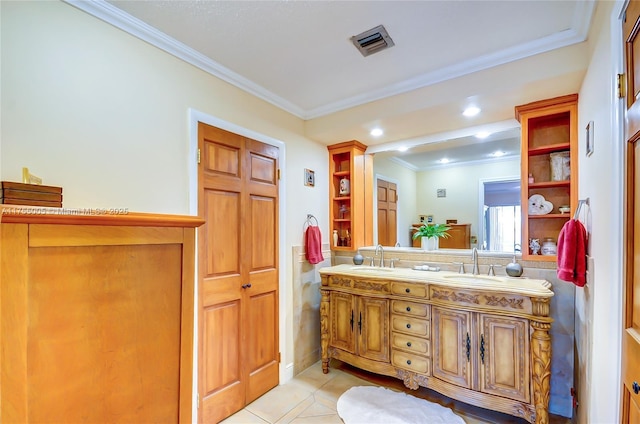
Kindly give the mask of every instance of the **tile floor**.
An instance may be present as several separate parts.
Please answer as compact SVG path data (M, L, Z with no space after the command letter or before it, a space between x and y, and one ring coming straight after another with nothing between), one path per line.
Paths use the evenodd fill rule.
M439 403L454 410L468 424L487 424L491 423L526 424L525 420L461 403L424 388L414 391L405 388L400 380L365 372L338 361L332 360L329 374L323 374L320 361L295 377L290 382L274 388L242 410L223 421L222 424L322 424L343 423L336 411L336 403L341 394L353 386L372 385L381 385L396 390L402 390L415 396ZM572 420L562 417L550 416L550 424L570 424Z

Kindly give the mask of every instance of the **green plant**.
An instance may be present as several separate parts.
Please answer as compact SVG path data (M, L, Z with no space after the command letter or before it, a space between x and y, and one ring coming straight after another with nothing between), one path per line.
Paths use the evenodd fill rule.
M420 237L435 238L447 238L451 236L448 232L451 227L445 224L427 224L418 228L416 232L413 235L413 239L416 239Z

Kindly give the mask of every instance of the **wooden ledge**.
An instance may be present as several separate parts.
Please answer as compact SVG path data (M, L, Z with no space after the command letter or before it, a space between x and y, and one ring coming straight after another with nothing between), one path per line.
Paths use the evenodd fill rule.
M18 205L0 205L0 223L50 224L75 225L136 226L159 227L181 227L194 228L204 224L204 220L197 216L130 212L125 208L54 208Z

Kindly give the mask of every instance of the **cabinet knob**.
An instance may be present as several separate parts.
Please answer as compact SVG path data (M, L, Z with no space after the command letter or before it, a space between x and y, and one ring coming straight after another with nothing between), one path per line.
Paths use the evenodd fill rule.
M407 346L410 347L412 346L412 343L411 342L407 342Z
M411 360L407 360L406 363L409 365L411 365Z
M409 323L407 323L406 325L406 329L407 327L408 329L411 328L411 324Z
M406 293L410 293L410 289L408 288L406 288L405 291Z
M410 312L411 311L411 307L407 306L406 309L407 312Z
M247 288L251 288L252 286L252 284L250 283L246 284L244 284L241 286L243 289Z
M639 386L638 382L634 381L632 385L632 388L635 394L639 394L640 392L640 384Z

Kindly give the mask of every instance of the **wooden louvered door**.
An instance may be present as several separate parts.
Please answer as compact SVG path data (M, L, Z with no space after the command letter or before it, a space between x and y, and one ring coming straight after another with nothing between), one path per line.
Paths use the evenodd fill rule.
M278 309L278 148L204 124L199 124L199 145L201 160L199 167L199 214L207 221L200 229L198 236L199 260L199 385L200 407L199 416L200 422L217 422L239 410L279 383Z

